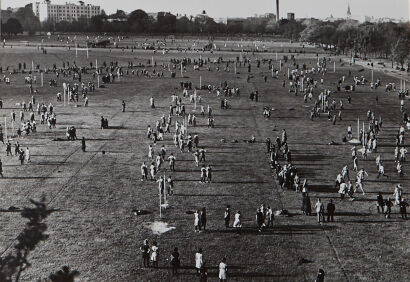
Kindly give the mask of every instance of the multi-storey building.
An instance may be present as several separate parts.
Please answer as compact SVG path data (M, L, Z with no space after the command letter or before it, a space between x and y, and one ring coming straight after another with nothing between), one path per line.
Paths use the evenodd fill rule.
M34 15L38 17L41 22L51 20L55 22L66 21L70 21L77 20L81 18L90 18L97 15L101 15L101 10L100 6L96 6L88 4L87 5L82 1L78 1L79 4L70 3L66 2L65 4L51 4L51 0L44 0L41 2L34 2L32 6Z

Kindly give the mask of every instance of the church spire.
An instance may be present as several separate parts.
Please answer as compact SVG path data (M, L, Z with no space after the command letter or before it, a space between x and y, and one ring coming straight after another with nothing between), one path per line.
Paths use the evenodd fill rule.
M348 3L347 13L347 17L350 18L351 16L350 3Z

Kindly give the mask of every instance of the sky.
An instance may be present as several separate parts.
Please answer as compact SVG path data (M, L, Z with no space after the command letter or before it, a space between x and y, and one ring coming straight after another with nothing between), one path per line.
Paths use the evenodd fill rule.
M204 9L209 16L216 18L237 17L246 17L256 15L254 14L276 13L276 0L115 0L85 0L86 3L98 5L105 10L107 14L113 13L118 9L128 12L138 9L144 10L147 12L157 12L161 11L191 15L195 15L201 13ZM304 0L281 0L280 7L280 13L281 17L286 17L286 13L291 12L295 13L296 18L312 17L319 18L325 18L331 15L335 17L345 17L349 1L353 17L372 16L376 18L387 17L397 19L403 18L409 20L410 9L409 0ZM0 0L2 3L2 8L24 6L32 1L27 0ZM73 0L50 0L54 3L64 4L66 2L78 2Z

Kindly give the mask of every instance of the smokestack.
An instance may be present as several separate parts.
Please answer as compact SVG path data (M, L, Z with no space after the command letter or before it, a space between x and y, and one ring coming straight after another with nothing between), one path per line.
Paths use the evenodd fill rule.
M278 23L280 19L279 14L279 0L276 0L276 19Z

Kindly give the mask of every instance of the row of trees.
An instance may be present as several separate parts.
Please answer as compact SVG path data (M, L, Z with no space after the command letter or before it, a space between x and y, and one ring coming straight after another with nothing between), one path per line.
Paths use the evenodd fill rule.
M149 33L154 34L219 34L274 34L294 40L298 40L327 45L336 52L344 53L351 52L353 56L366 57L370 55L375 57L392 58L398 63L403 65L410 51L409 43L410 39L409 25L404 23L372 23L366 22L360 25L357 21L343 20L332 22L328 22L316 20L304 24L298 21L284 19L277 23L274 18L250 18L239 21L230 21L226 24L216 22L204 12L196 17L190 16L178 17L170 13L160 12L155 19L140 8L128 14L121 10L108 16L103 10L101 14L90 19L82 18L72 22L67 21L55 22L51 20L41 24L34 15L30 4L16 11L6 24L1 25L3 32L7 34L16 34L24 30L32 33L36 31L77 32L103 32L145 34Z
M23 32L23 29L21 24L18 19L13 18L9 18L5 24L1 24L1 27L2 33L9 35L7 36L16 35Z
M351 52L352 56L365 58L369 56L384 58L391 58L397 63L403 66L410 52L410 32L409 25L405 23L395 23L391 22L381 23L371 23L367 22L360 24L353 21L321 22L319 21L306 27L300 34L300 40L326 45L337 52L342 53Z
M228 34L277 34L291 39L298 40L300 32L306 27L302 23L295 21L281 20L278 25L274 18L245 19L241 21L232 21L227 23L218 23L212 18L207 16L205 12L197 17L189 16L178 17L170 13L159 12L156 18L149 15L144 11L139 9L134 11L127 15L123 10L117 10L116 14L106 15L104 12L100 15L92 17L90 20L86 18L81 18L75 21L63 21L56 23L51 20L47 22L43 23L43 30L48 31L71 32L103 32L142 33L171 34L175 33L180 34L215 34L219 33Z

